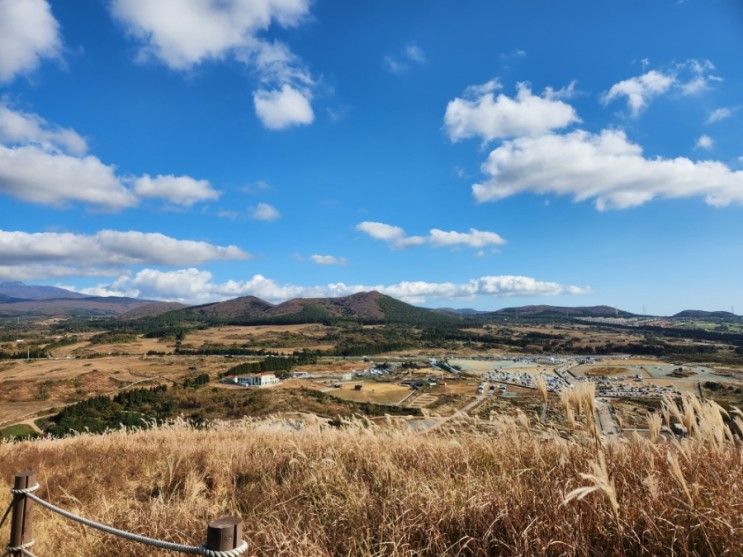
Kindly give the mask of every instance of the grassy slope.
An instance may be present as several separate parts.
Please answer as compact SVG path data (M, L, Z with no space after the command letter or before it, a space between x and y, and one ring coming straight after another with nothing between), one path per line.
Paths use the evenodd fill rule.
M19 466L37 468L43 486L40 495L78 512L133 531L187 543L200 543L207 520L230 512L240 512L254 554L284 556L562 554L739 554L743 543L743 454L733 443L690 439L677 444L654 444L637 438L600 448L588 441L569 442L518 428L512 420L492 423L490 432L417 434L357 426L339 429L308 425L299 431L276 422L245 422L196 431L180 424L156 430L0 445L0 475L8 479ZM37 510L36 554L141 556L143 548L90 531L78 537L78 527ZM607 487L564 505L565 494L575 488L604 481ZM588 471L597 475L597 482L580 476ZM9 496L1 492L0 507L5 507ZM599 468L605 458L607 479ZM612 504L612 488L616 491L616 511Z
M4 428L0 428L0 440L10 440L27 437L35 437L38 433L31 426L24 424L16 424Z

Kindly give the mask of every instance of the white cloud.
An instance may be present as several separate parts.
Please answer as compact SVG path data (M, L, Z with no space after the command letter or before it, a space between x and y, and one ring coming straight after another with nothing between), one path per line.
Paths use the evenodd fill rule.
M399 55L388 55L383 58L385 68L392 73L401 74L409 70L411 66L424 64L427 62L427 58L421 47L414 43L411 43L404 47Z
M481 248L491 246L498 246L507 243L500 235L494 232L481 231L471 227L468 232L445 231L438 229L433 229L430 231L429 242L435 246L447 246L462 245L474 248Z
M733 112L730 108L725 107L721 107L716 109L711 112L707 120L707 123L715 123L731 117Z
M280 213L276 208L269 204L264 202L260 202L255 206L250 209L250 215L252 219L263 221L273 221L280 218Z
M575 98L580 93L577 88L577 80L572 80L568 85L557 89L547 86L544 91L544 97L551 100L555 99L564 100Z
M134 193L141 198L162 198L174 204L188 207L199 201L214 200L220 196L219 192L213 189L208 180L199 180L186 176L158 175L153 178L147 174L136 179L134 183Z
M518 84L516 97L512 98L500 93L496 98L492 91L500 86L496 79L485 84L468 88L463 97L456 98L448 103L444 119L446 131L453 142L472 137L480 137L486 142L499 138L541 134L550 130L562 128L581 121L574 108L568 104L556 98L554 90L547 90L550 97L534 95L528 86L522 83Z
M8 82L18 75L34 70L43 58L56 58L60 56L62 45L58 21L54 18L47 0L0 0L0 35L2 43L0 50L0 82Z
M206 60L223 58L233 50L253 47L256 40L256 34L270 27L274 22L283 27L296 26L309 11L309 2L305 0L161 0L154 2L148 0L114 0L111 5L114 16L125 24L128 31L143 43L142 55L157 57L170 67L176 69L187 69Z
M650 101L674 89L682 95L696 95L710 88L710 83L722 80L711 73L715 69L713 64L708 60L696 60L692 59L683 63L677 64L665 70L651 70L641 75L620 81L612 86L601 98L603 104L607 105L617 99L624 97L632 116L637 117L646 108Z
M190 206L199 201L219 198L219 194L207 180L198 180L187 176L159 175L154 178L146 174L140 177L118 176L114 166L103 162L93 155L86 155L87 144L84 138L74 130L51 124L39 115L14 110L0 101L0 192L30 202L61 207L71 202L79 202L107 210L119 210L136 205L140 198L159 197L178 205Z
M321 265L345 265L348 261L344 258L331 255L326 255L314 254L310 256L310 260L316 264Z
M366 233L372 238L386 242L394 248L401 248L420 245L427 243L435 247L450 246L456 246L460 245L474 248L493 247L502 245L507 242L496 232L482 231L471 227L468 232L446 231L434 228L430 230L428 236L408 236L402 227L371 221L365 221L356 225L356 230Z
M355 226L356 230L363 232L372 238L386 242L395 248L401 248L423 244L426 240L420 236L407 236L406 232L400 227L379 222L369 221L364 221Z
M696 95L711 88L711 83L723 81L720 77L711 74L715 67L710 60L690 60L678 66L680 72L685 72L690 76L685 79L680 78L678 85L683 95Z
M0 230L0 277L29 278L28 267L33 269L32 275L37 277L52 276L111 274L111 269L120 269L124 266L144 264L178 265L197 264L215 260L240 259L249 258L250 254L233 245L220 246L201 241L180 240L158 233L146 233L135 231L123 231L103 230L91 235L70 233L42 232L34 233Z
M505 64L508 64L510 61L515 60L526 58L527 54L526 50L520 49L516 49L509 51L500 53L499 56L500 60Z
M404 51L407 58L413 62L422 63L426 63L427 59L424 52L418 45L413 43L406 46Z
M654 70L652 70L642 75L621 81L613 85L608 92L603 95L602 101L605 105L620 97L626 97L628 106L633 116L638 116L647 105L651 99L660 95L669 90L674 83L676 77Z
M446 299L469 298L476 296L509 297L525 297L567 294L582 294L588 292L589 288L565 285L554 282L540 281L530 277L508 275L479 277L463 283L416 281L405 281L389 285L379 284L374 285L335 283L313 286L282 284L258 274L245 281L229 280L221 283L215 282L210 272L192 268L173 271L164 271L145 269L135 274L125 274L109 285L100 285L95 288L95 292L176 301L187 303L203 303L250 295L272 302L277 302L296 297L311 297L344 296L359 292L374 290L409 302L420 303L428 299Z
M254 107L261 122L269 129L278 130L294 125L309 124L315 118L310 104L314 80L302 62L280 41L269 42L260 38L259 34L274 25L287 28L299 25L309 13L310 0L157 0L113 0L112 12L143 45L139 55L144 58L157 58L174 70L187 70L205 61L225 59L231 57L253 68L258 74L261 86L254 94Z
M49 123L41 117L35 114L14 110L9 107L4 103L0 102L0 141L6 144L26 144L30 143L37 144L45 149L60 149L77 155L84 154L87 150L87 144L84 138L73 129L56 126Z
M700 149L711 150L714 145L714 141L712 137L703 133L698 139L695 145L696 148Z
M41 204L59 206L71 202L81 202L101 208L112 210L122 209L136 204L136 198L116 175L114 167L105 164L93 156L78 157L57 152L51 152L33 145L14 147L7 147L0 145L0 192L23 200Z
M462 96L467 99L472 100L478 99L480 97L501 89L503 88L503 86L498 78L495 77L482 84L469 85L465 89Z
M656 198L681 198L702 196L709 205L723 206L733 203L743 203L743 171L734 171L722 163L715 161L694 161L681 156L673 159L643 157L642 146L629 142L624 132L617 130L604 130L599 135L580 130L565 135L551 134L538 137L524 137L507 141L491 152L481 169L489 178L472 187L475 198L480 202L497 200L523 192L546 194L571 195L578 201L593 199L598 209L615 208L621 209L639 205Z
M289 85L285 84L278 90L258 90L253 95L255 112L265 127L274 130L279 130L298 125L308 125L314 121L314 113L310 101L309 93L298 90Z

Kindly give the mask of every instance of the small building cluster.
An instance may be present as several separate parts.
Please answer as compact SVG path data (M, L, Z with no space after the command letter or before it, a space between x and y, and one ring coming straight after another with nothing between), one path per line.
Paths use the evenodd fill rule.
M532 389L536 388L535 375L524 372L518 373L495 370L490 372L486 375L486 379L493 382L504 383ZM547 374L543 374L549 392L560 392L563 388L567 388L570 384L564 379L557 375Z
M578 378L578 381L589 381L596 384L596 392L598 396L606 397L631 398L657 398L665 396L680 396L680 391L674 387L657 385L644 383L641 375L635 375L631 377L619 376L607 377L599 376Z
M233 384L245 387L265 387L274 385L280 382L274 373L265 372L247 375L231 376L221 380L225 383Z

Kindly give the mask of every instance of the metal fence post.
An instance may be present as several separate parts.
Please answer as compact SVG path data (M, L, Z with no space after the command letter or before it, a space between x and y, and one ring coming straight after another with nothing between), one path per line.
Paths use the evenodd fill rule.
M240 517L234 516L223 517L208 523L206 548L212 550L229 550L237 548L242 542L242 522Z
M10 547L18 547L33 541L32 526L32 510L33 502L24 494L13 494L10 540ZM25 471L16 474L14 481L14 489L25 489L35 485L35 471ZM12 557L23 557L23 551L15 551L11 553Z

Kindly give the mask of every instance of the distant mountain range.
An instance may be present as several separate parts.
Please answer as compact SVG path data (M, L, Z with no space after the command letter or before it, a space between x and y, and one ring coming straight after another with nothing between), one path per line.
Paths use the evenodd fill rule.
M704 320L707 319L736 321L737 320L743 319L743 317L737 315L731 312L723 311L686 310L684 310L672 316L675 319L700 319Z
M238 298L222 302L190 307L166 313L161 316L166 321L195 321L211 323L225 322L236 323L287 323L330 322L346 320L373 323L383 322L427 325L460 323L463 318L411 305L375 291L354 294L349 296L332 298L297 298L278 304L273 304L252 296Z
M58 287L29 285L19 282L1 282L0 287L0 317L100 317L126 315L133 317L156 315L166 311L183 307L183 304L178 304L125 297L111 297L89 296Z
M0 283L0 296L18 300L35 300L58 299L80 299L87 297L82 294L58 287L38 285L28 285L22 282L4 282Z
M537 305L505 308L495 311L448 308L430 309L414 306L375 291L358 293L349 296L332 298L296 298L276 305L253 296L241 297L221 302L194 306L126 297L111 297L89 296L58 287L28 285L21 282L2 282L0 286L0 317L117 317L130 320L155 318L167 322L234 323L286 323L352 321L371 323L385 322L424 325L442 325L474 322L508 320L541 321L583 318L628 318L640 316L608 306L568 307ZM724 311L686 310L664 319L684 321L692 320L739 321L743 318Z
M636 315L613 307L602 305L598 306L578 307L567 307L544 305L531 305L527 306L505 308L486 314L495 317L534 318L563 318L610 317L634 317Z

